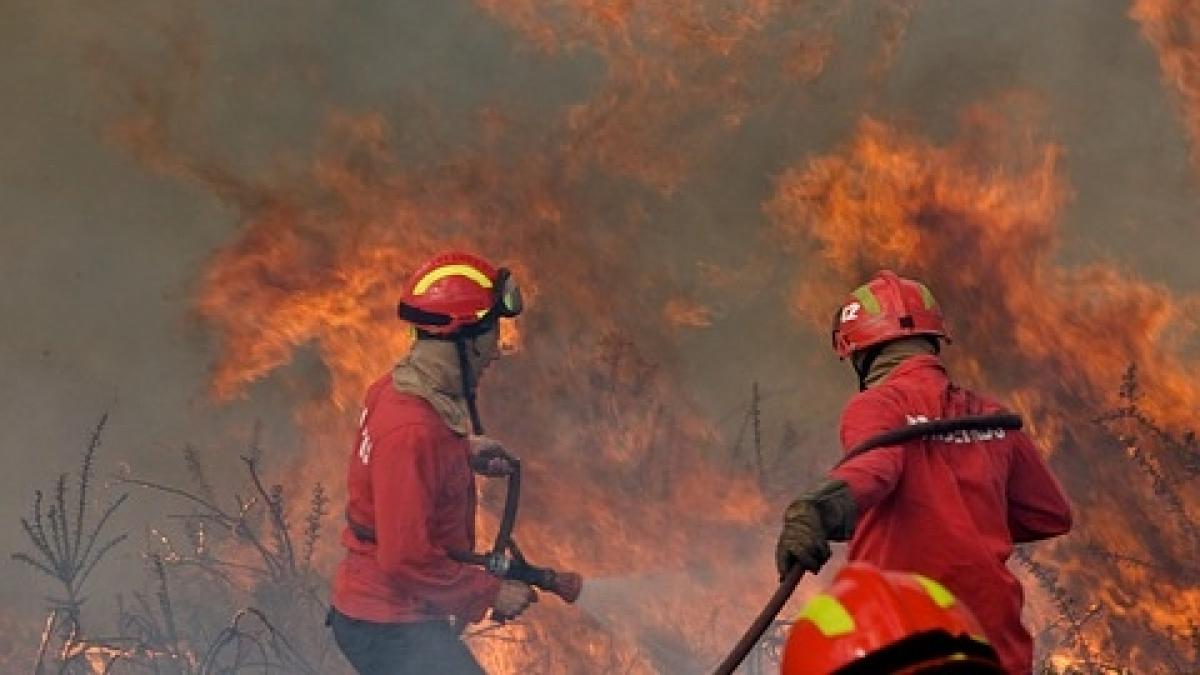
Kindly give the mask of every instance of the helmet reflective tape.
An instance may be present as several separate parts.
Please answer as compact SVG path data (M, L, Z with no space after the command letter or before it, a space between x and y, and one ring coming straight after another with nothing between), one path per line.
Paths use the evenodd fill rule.
M870 314L879 314L882 310L880 302L868 285L865 285L855 289L852 294L861 304L864 309Z
M852 617L838 599L828 594L818 594L812 598L797 617L796 621L809 620L826 637L835 637L852 633L855 629L855 623Z
M487 290L493 288L493 282L484 273L472 266L464 264L452 264L436 268L417 281L412 291L413 295L423 295L435 282L450 276L465 276Z
M918 283L917 285L922 298L925 309L933 309L937 307L937 302L930 290L924 284Z
M915 578L926 591L937 606L944 609L951 607L955 604L956 600L952 593L938 582L922 575L916 574Z

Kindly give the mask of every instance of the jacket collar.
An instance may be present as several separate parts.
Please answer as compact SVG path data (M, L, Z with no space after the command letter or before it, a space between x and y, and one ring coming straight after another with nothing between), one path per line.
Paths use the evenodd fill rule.
M408 356L393 369L393 386L398 392L417 396L427 401L439 415L448 427L457 434L465 436L469 433L470 415L462 388L462 378L455 346L449 341L419 341L414 344Z
M880 383L888 382L895 378L926 372L943 377L947 375L945 366L938 355L927 354L909 357L898 364Z

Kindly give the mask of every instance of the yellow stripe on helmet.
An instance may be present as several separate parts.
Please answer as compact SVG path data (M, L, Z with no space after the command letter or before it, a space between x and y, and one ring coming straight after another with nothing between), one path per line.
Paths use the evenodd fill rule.
M869 285L863 285L853 291L852 295L859 300L863 308L870 314L874 315L879 314L882 310L880 302L871 289Z
M797 621L805 620L811 621L820 632L826 637L835 637L852 633L855 629L855 623L852 617L838 599L828 594L818 594L811 599L797 618Z
M956 601L952 593L939 583L927 577L920 575L914 575L917 580L930 596L937 606L941 608L948 608L954 605Z
M465 276L486 289L490 289L494 286L492 280L476 268L472 266L463 264L452 264L437 268L427 274L416 283L413 290L414 295L423 295L433 283L450 276Z
M938 304L931 291L924 284L918 283L918 287L923 300L924 308L932 310L936 308Z

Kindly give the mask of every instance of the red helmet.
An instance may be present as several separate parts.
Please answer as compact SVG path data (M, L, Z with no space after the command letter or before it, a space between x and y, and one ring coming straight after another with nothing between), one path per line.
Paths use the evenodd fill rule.
M398 315L426 333L442 336L455 335L499 317L515 317L523 309L520 291L507 268L497 268L487 261L470 253L452 251L436 255L419 268L408 283L405 294L398 306Z
M797 618L785 645L781 669L783 675L882 675L890 673L956 673L1003 674L998 658L972 613L939 583L922 575L882 571L870 564L858 562L849 564L839 572L829 590L812 598Z
M927 287L920 282L900 277L890 270L881 270L867 283L856 289L834 317L832 333L833 348L839 357L844 359L852 353L895 339L917 335L933 336L949 340L939 305Z

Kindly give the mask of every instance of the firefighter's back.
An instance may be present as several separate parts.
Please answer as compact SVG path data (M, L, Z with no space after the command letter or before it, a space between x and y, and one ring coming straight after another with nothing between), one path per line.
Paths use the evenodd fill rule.
M1019 432L994 431L956 433L947 437L929 438L878 451L872 461L901 463L901 471L886 473L899 476L876 504L862 513L849 547L849 559L867 561L882 568L919 573L940 580L974 610L1000 652L1008 657L1031 652L1031 638L1020 623L1023 590L1005 564L1013 548L1008 519L1008 487L1011 461L1018 444L1030 442ZM842 442L848 448L882 430L927 421L996 412L1001 407L989 399L951 384L937 356L919 356L904 361L881 383L854 397L846 408L841 424ZM857 475L846 478L852 484L870 481L871 463L857 462Z

